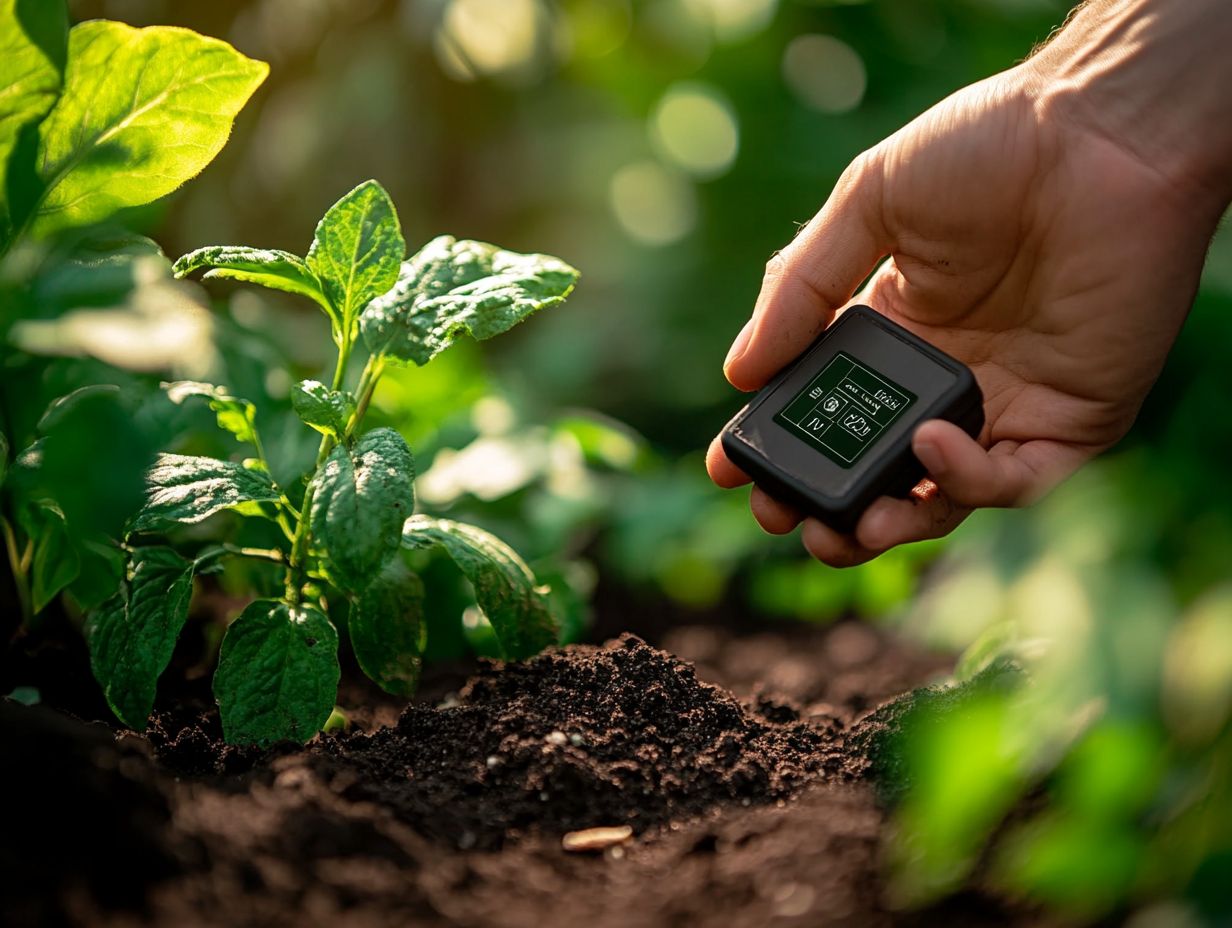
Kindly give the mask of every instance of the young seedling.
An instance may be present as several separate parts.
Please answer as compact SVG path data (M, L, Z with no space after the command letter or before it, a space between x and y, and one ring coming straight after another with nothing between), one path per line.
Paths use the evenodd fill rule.
M339 676L338 635L326 609L342 600L350 606L345 626L362 671L390 693L408 695L416 688L424 643L423 584L401 555L404 550L442 548L470 582L506 657L523 658L554 642L556 631L543 591L517 553L478 527L413 514L413 453L393 428L363 429L365 415L383 372L391 362L425 364L465 333L482 340L504 332L536 310L562 302L576 283L578 272L553 256L515 254L484 243L438 236L408 260L394 204L380 184L369 180L348 193L322 217L306 257L267 249L227 246L203 248L178 259L173 269L178 277L204 269L206 279L229 278L305 296L327 315L337 356L331 382L296 382L291 397L295 415L322 437L300 499L273 480L252 403L215 384L180 382L165 386L173 402L205 401L216 414L218 425L252 448L245 462L162 453L149 472L147 501L128 524L129 560L122 590L91 616L86 627L93 669L115 714L130 727L143 728L152 707L158 677L165 669L187 614L194 575L213 569L223 556L253 557L276 562L286 571L282 597L253 601L230 626L223 640L213 684L227 741L264 744L280 739L307 740L325 724L333 709ZM136 539L202 520L223 510L276 522L286 542L266 551L212 546L187 559L168 547L136 545ZM350 360L358 348L367 354L355 389L347 389Z

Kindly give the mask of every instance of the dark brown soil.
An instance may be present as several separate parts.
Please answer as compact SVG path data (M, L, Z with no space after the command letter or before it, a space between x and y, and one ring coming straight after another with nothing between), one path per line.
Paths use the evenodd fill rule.
M147 738L110 732L45 710L0 704L5 750L0 756L0 782L10 810L0 841L0 870L9 886L0 899L0 922L6 925L84 924L366 926L696 926L953 924L973 925L1029 924L1027 915L971 895L928 913L894 913L885 906L878 857L886 820L864 775L869 763L853 726L867 711L944 670L946 661L904 648L864 625L844 622L829 629L801 628L741 637L713 628L685 628L667 635L664 642L681 660L628 636L599 648L576 646L509 667L484 666L455 696L407 707L394 724L261 752L223 749L209 713L185 725L163 715ZM564 852L561 834L581 827L631 825L636 837L603 853ZM358 713L374 723L394 718L387 704Z

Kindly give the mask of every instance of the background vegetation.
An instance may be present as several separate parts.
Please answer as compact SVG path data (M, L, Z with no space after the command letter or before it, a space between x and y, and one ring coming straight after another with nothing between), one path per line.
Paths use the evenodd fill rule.
M372 420L398 429L417 450L421 508L487 525L571 594L574 634L584 626L584 601L598 576L690 605L828 621L850 610L897 622L936 646L967 649L966 676L1008 656L1032 670L1028 688L993 688L962 719L921 729L912 758L913 790L900 809L899 890L908 902L945 892L982 860L992 879L1085 918L1139 907L1142 924L1201 924L1228 917L1226 883L1232 876L1232 735L1232 500L1225 492L1232 438L1224 403L1232 391L1232 236L1216 239L1195 312L1129 439L1034 511L981 514L946 543L912 547L846 573L808 563L795 540L764 537L747 516L745 496L709 487L701 450L741 400L721 378L720 359L751 308L765 258L817 209L847 161L948 93L1019 60L1063 18L1068 4L1051 0L254 0L75 0L71 15L190 26L272 66L219 160L177 195L121 218L175 256L203 243L241 241L296 250L305 229L360 177L381 177L399 205L408 241L441 232L560 255L584 273L571 303L489 346L464 345L426 369L391 371L374 400ZM135 390L137 414L95 410L74 433L103 475L130 472L147 447L226 455L206 412L139 398L164 378L221 382L267 409L290 403L282 358L307 377L320 372L320 319L291 300L241 287L212 286L213 314L200 287L172 281L155 256L140 256L110 276L105 264L47 281L9 334L3 407L9 434L27 433L45 402L87 382L123 383ZM994 857L981 856L985 836L1022 795L1046 797L1048 812L1011 829ZM270 422L271 457L293 462L314 451ZM82 497L112 500L122 519L134 488L110 486L85 483Z

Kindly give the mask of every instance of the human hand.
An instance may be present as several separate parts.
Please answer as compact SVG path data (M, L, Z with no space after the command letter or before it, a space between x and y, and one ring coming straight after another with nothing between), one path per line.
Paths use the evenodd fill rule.
M825 205L791 244L770 260L753 317L738 337L724 366L728 379L741 390L756 390L798 355L846 304L866 303L972 367L985 395L986 424L977 442L949 422L931 421L917 427L912 448L931 476L907 500L882 498L868 508L852 535L841 535L814 519L805 519L803 541L814 557L838 567L862 563L894 545L947 534L975 507L1022 505L1032 501L1125 434L1155 379L1192 303L1210 235L1226 202L1199 177L1147 159L1131 144L1083 118L1092 103L1068 92L1050 93L1036 59L959 92L853 162ZM751 497L752 513L768 532L792 531L802 516L755 488ZM713 480L726 488L749 480L727 460L716 438L706 462ZM852 292L887 255L858 297Z

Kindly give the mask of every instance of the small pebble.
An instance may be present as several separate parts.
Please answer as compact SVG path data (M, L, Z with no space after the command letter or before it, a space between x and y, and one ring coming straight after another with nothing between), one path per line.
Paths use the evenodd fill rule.
M488 769L492 769L500 765L501 761L500 757L496 755L491 755L486 758L486 765Z
M611 848L614 856L623 856L623 850L617 846L632 838L633 828L629 825L596 827L567 833L562 837L562 847L565 851L576 852L598 851ZM620 855L616 855L615 851L621 851Z
M557 730L549 733L545 738L548 743L557 746L564 746L567 742L567 736L562 732Z
M740 801L742 806L747 807L751 805L751 800L748 798L744 798Z
M577 733L571 733L568 737L571 744L576 747L581 747L584 743L583 737Z
M548 801L549 797L549 793L545 791L541 791L539 794L539 800L544 802Z

